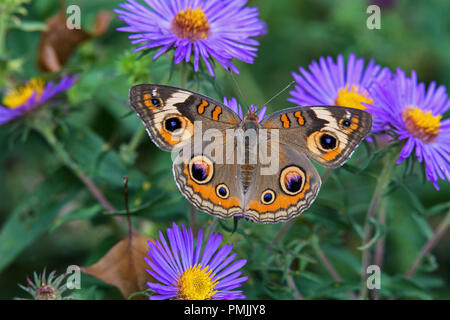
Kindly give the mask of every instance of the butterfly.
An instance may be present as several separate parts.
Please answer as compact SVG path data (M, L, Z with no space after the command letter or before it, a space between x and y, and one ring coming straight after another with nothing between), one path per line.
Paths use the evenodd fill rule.
M372 118L368 112L358 109L336 106L304 106L285 109L271 114L260 120L252 108L242 118L229 107L206 96L180 88L150 84L140 84L130 88L129 94L130 104L144 124L151 139L160 149L174 153L173 170L174 179L181 193L199 210L221 218L243 217L258 223L276 223L293 219L311 206L321 188L321 179L310 159L327 168L335 168L342 165L371 130ZM262 157L264 147L267 155Z

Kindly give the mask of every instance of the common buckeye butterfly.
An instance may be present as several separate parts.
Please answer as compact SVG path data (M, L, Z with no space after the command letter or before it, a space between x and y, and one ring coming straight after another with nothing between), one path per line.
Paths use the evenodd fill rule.
M238 114L223 104L203 95L175 87L149 84L141 84L131 87L129 95L131 105L143 122L154 143L161 149L167 151L178 151L173 166L173 172L176 183L182 194L198 209L220 218L230 218L234 216L241 216L259 223L273 223L290 220L308 208L316 198L321 185L321 179L310 159L327 168L335 168L341 166L370 131L372 126L372 119L370 114L362 110L337 106L305 106L286 109L271 114L260 121L252 109L241 119ZM258 134L268 131L264 142L271 151L275 150L278 166L274 172L262 174L263 169L268 169L268 165L257 161L250 161L251 156L256 154L260 143L251 143L246 137L247 133L254 133ZM201 139L196 142L195 135L203 135L214 130L214 141ZM225 154L226 161L217 161L219 148L233 154ZM243 150L244 159L238 159L239 150ZM235 133L236 139L229 139L229 132ZM205 153L209 146L210 153Z

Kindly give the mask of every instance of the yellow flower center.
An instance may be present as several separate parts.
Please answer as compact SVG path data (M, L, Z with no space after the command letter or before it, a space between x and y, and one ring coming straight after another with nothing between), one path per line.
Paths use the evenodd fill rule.
M216 275L211 275L212 270L208 270L208 266L202 269L200 265L195 265L189 269L185 271L178 281L178 292L180 299L185 300L209 300L216 292L214 289L218 280L212 281L212 278Z
M3 104L7 107L12 109L20 106L27 102L35 92L36 94L36 99L39 99L43 92L45 84L43 80L39 78L33 78L23 85L17 88L8 91L3 98Z
M188 8L187 10L183 10L177 13L175 17L172 22L171 31L181 38L189 39L193 41L206 38L209 36L210 28L209 24L205 15L202 9L198 8L195 10Z
M354 108L362 110L365 110L367 107L361 103L372 104L373 100L369 96L368 92L364 88L359 88L353 84L350 90L347 84L345 87L338 90L338 95L335 101L335 105Z
M440 121L443 115L433 116L430 111L426 112L414 106L410 106L405 109L402 113L402 118L408 131L414 136L419 138L425 142L431 142L435 140L439 133L440 129Z

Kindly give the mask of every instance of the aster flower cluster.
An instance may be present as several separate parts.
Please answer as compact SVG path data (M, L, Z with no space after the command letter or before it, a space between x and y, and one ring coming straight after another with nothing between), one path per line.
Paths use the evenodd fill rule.
M3 99L3 105L0 105L0 125L11 121L26 114L30 111L40 106L58 94L70 88L76 82L76 77L70 76L64 77L56 84L51 81L46 84L41 78L35 78L30 80L20 87L10 90L4 92Z
M418 83L416 72L412 70L410 78L399 67L394 75L388 68L383 68L371 61L365 66L363 58L356 58L355 54L350 54L345 65L343 55L338 56L336 62L330 57L320 57L319 62L313 61L307 70L300 66L299 73L292 73L296 83L295 89L290 92L291 96L288 100L298 105L335 105L361 109L370 112L373 116L373 127L372 132L376 134L391 131L395 133L399 141L404 139L405 143L399 156L398 163L411 156L414 152L419 162L424 162L427 179L439 190L437 179L450 180L450 119L442 120L442 116L449 108L450 102L444 86L437 86L433 81L428 87L423 83Z
M219 249L223 236L219 234L212 234L207 240L202 251L203 231L199 229L195 245L192 229L187 229L183 224L181 228L173 222L172 228L167 229L168 243L160 230L158 239L149 242L148 258L144 258L150 267L147 272L158 281L156 283L148 282L148 286L158 294L149 297L152 299L212 300L218 300L241 299L245 297L240 290L234 290L249 278L238 270L246 264L246 259L234 261L237 253L230 253L234 245L228 244Z
M398 140L405 141L398 160L399 163L411 156L414 152L419 162L424 162L427 179L439 190L437 182L440 179L450 181L450 119L442 120L442 116L450 108L450 102L444 86L437 87L435 82L431 82L427 89L425 84L417 81L416 71L411 71L411 76L407 77L403 70L399 68L393 78L387 83L377 83L374 87L373 94L376 104L369 110L377 120L373 128L374 133L391 130L398 136Z
M237 67L230 61L234 58L249 63L253 63L259 42L252 38L262 35L266 32L265 25L258 17L259 14L257 8L245 7L247 0L183 0L179 1L149 0L145 1L145 5L135 0L130 0L119 5L121 9L115 10L119 18L128 25L117 30L131 33L132 44L140 44L134 51L155 48L160 48L152 57L155 59L173 47L175 49L174 56L174 63L177 64L183 61L188 62L193 58L194 71L198 72L201 59L211 75L215 76L212 59L214 59L227 70L239 73Z
M292 96L287 100L299 105L332 105L345 106L364 110L368 107L362 103L372 104L373 100L370 94L373 84L378 81L383 81L390 78L390 72L388 68L382 68L373 61L372 59L365 68L363 58L356 58L356 54L350 54L346 66L342 55L338 56L336 62L330 57L320 57L319 62L313 61L309 67L309 71L301 67L299 68L300 74L294 72L293 76L296 82L295 90L290 92Z

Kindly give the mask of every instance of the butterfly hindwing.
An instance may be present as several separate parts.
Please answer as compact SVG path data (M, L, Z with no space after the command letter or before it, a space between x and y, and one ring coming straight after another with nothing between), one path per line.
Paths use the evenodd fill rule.
M258 165L253 179L245 198L245 216L258 223L274 223L283 221L287 221L297 216L310 207L317 195L321 185L321 179L314 166L303 153L296 149L284 144L279 143L279 148L277 165L270 164L275 170L262 170L264 166Z
M226 163L218 158L218 150L224 147L223 140L217 139L220 141L214 141L211 149L217 151L207 152L203 152L207 143L203 143L203 149L197 153L193 143L188 148L184 148L178 155L173 164L173 172L176 183L180 191L197 209L219 217L224 219L234 217L232 216L242 214L244 197L240 183L236 178L238 169L234 160Z

